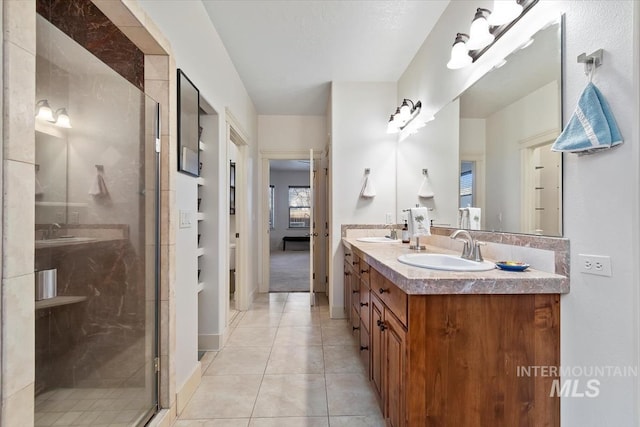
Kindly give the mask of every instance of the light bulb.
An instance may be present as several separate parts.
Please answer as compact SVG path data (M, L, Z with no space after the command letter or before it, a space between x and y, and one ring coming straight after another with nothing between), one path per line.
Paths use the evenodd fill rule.
M55 125L59 127L66 128L71 128L70 119L65 108L61 108L56 111L56 118Z
M451 55L450 60L447 64L448 69L459 69L471 64L473 59L469 55L465 40L466 35L458 33L456 40L451 50Z
M48 100L44 99L37 102L36 118L42 120L51 122L55 121L51 107L49 105Z
M467 43L467 48L470 50L476 50L484 48L493 42L495 38L489 31L489 24L484 16L486 9L478 8L470 29L469 39Z
M494 5L493 10L488 19L488 23L493 26L498 26L506 24L512 21L522 13L523 7L522 5L518 4L516 0L494 0Z
M399 129L395 122L394 117L394 115L391 115L391 116L388 123L387 129L387 133L389 134L393 134L399 132Z
M402 120L406 122L411 116L411 108L408 104L406 99L404 99L402 104L400 108L400 116Z

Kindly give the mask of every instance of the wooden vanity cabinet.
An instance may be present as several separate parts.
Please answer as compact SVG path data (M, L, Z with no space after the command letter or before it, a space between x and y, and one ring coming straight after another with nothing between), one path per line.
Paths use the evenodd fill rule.
M369 286L370 278L369 274L371 270L370 266L363 260L353 254L349 257L345 257L345 271L351 272L345 278L345 306L348 307L348 315L350 327L356 342L359 346L361 357L366 368L366 372L369 372L370 360L370 297Z
M371 380L378 395L388 426L398 427L406 425L404 416L405 408L405 377L407 373L406 366L406 346L407 332L405 327L393 313L378 297L372 289L371 294L371 344L370 348L371 358Z
M373 386L377 394L387 425L392 427L509 426L535 427L560 425L560 398L550 396L555 376L517 376L519 366L559 366L559 329L560 315L558 294L470 294L408 295L373 268L369 268L367 282L358 268L358 312L351 302L349 313L358 320L360 343ZM359 268L367 263L359 260Z

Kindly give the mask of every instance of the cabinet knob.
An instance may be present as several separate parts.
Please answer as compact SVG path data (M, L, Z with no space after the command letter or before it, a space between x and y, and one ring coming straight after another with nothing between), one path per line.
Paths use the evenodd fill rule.
M362 303L361 301L360 306L363 307L368 306L368 303Z
M358 330L361 328L353 326L352 329L354 331Z
M354 264L354 266L358 264L358 262L357 261L353 261L352 264L353 266Z
M383 331L388 328L387 327L384 322L379 319L377 321L377 326L381 329L379 330Z
M361 275L362 274L367 273L370 271L367 269L365 270L360 270Z
M352 293L354 294L359 293L359 290L353 290Z
M360 351L364 351L369 349L368 346L360 346Z
M389 290L388 289L380 288L379 291L380 294L384 294L386 291L388 294Z
M351 273L349 272L345 272L344 275L346 276L350 276Z

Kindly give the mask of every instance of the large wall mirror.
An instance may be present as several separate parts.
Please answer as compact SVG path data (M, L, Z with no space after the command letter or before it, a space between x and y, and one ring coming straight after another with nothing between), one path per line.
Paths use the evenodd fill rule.
M487 230L555 236L562 236L562 155L549 149L560 133L562 125L561 66L562 22L558 19L531 36L531 41L521 46L506 57L503 66L493 68L436 115L436 119L424 128L425 136L400 142L398 148L398 209L419 204L432 208L434 225L459 227L459 208L476 207L481 211L480 229ZM422 200L416 198L415 189L419 187L421 177L407 171L406 163L416 162L407 170L416 172L421 167L429 167L429 178L438 189L435 198ZM423 165L418 165L415 159L421 159Z

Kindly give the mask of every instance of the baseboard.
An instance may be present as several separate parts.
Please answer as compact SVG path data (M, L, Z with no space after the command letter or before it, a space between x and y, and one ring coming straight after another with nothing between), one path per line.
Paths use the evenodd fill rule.
M175 404L172 408L162 409L155 414L152 418L146 425L148 427L171 427L177 418Z
M345 312L344 311L344 307L340 306L331 306L330 309L330 317L333 319L340 319L345 318L347 317Z
M201 363L198 361L192 373L182 386L180 390L176 393L176 407L178 416L183 411L190 399L192 397L200 383L202 375L201 368Z
M222 334L198 334L198 349L202 351L219 351L222 347L224 341L223 337L224 338Z

